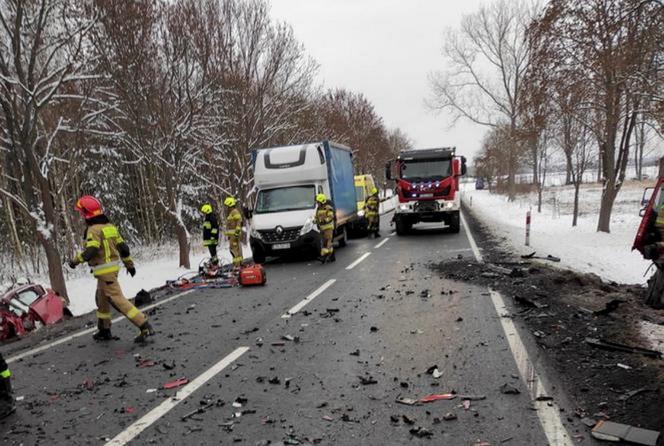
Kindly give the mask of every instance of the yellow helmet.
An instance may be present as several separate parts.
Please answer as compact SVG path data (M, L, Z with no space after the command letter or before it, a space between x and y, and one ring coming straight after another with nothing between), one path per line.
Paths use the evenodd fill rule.
M200 211L201 212L204 214L210 214L213 212L213 208L212 207L209 203L206 203L201 206Z
M371 195L375 195L378 194L379 191L378 190L376 187L373 187L371 190Z
M231 197L227 197L224 202L224 205L228 207L233 207L235 206L237 202L235 198Z
M322 204L323 204L327 201L327 197L325 196L326 195L321 193L316 195L316 201Z

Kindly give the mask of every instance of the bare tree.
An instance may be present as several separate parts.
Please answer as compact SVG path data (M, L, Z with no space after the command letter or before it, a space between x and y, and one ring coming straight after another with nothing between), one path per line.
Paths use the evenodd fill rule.
M537 25L550 54L549 65L555 72L573 72L585 79L587 101L577 117L592 131L599 144L601 166L604 186L597 229L604 232L610 232L610 218L615 199L624 181L633 131L646 98L656 90L653 79L657 79L655 60L661 60L661 29L664 24L664 15L655 3L632 0L594 0L583 2L568 0L553 0Z
M488 5L482 6L478 12L464 17L460 29L447 30L443 52L450 70L431 76L433 99L428 103L434 110L450 110L456 119L464 118L476 123L494 128L502 126L515 135L517 131L523 83L529 63L529 47L526 38L526 31L536 10L532 3L522 0L516 1L498 0ZM515 177L520 156L517 145L504 146L508 167L508 192L511 200L515 197ZM537 173L534 167L535 183Z
M59 245L60 225L59 194L69 179L70 164L80 150L65 143L73 134L85 130L96 130L103 134L103 128L98 127L101 115L109 107L102 92L94 87L94 82L99 76L94 71L94 57L87 44L87 35L96 22L97 17L88 13L85 2L64 0L44 0L40 1L6 0L0 10L0 106L2 114L2 143L5 182L0 184L0 192L16 206L31 225L33 232L46 253L50 281L53 289L63 296L67 296Z

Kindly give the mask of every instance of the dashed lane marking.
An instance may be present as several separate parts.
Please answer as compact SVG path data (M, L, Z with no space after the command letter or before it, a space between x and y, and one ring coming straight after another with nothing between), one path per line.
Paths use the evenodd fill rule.
M5 361L8 363L12 363L17 361L26 357L32 356L77 338L94 332L98 328L95 327L86 329L59 339L38 347L31 349L19 354L10 357ZM191 293L192 289L165 299L141 308L141 311L145 312L149 310ZM123 316L112 319L112 323L118 323L127 319Z
M551 446L570 446L574 445L562 423L559 406L555 403L544 401L536 401L537 397L543 395L550 395L535 367L529 357L528 353L512 320L502 316L508 312L502 296L496 291L489 289L493 305L498 316L512 354L520 374L528 389L546 438ZM485 263L466 221L461 214L461 221L474 254L478 262Z
M344 269L348 270L351 270L368 257L371 253L369 251L361 256L356 260Z
M381 241L381 242L374 246L374 249L377 249L383 246L383 245L389 241L389 238L385 238L385 239Z
M175 396L164 401L111 440L106 443L106 446L123 446L131 441L142 432L166 414L180 402L185 399L249 350L249 347L238 347L238 348L215 364L177 392Z
M336 282L336 279L330 279L322 285L285 313L281 317L285 319L290 317L295 314L319 295Z

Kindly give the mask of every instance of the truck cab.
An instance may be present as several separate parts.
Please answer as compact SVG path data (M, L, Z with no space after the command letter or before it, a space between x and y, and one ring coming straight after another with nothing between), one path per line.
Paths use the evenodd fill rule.
M327 141L299 145L261 149L252 152L256 197L251 220L250 243L256 262L262 263L266 256L281 256L289 254L297 254L316 257L320 252L321 237L314 221L316 207L315 196L320 193L325 194L335 207L335 238L342 247L347 241L347 229L357 221L356 199L353 176L352 152L350 148Z
M458 233L460 229L460 207L459 178L466 173L466 158L461 156L455 156L456 148L442 148L407 150L400 152L396 160L389 162L386 166L386 177L395 181L395 191L398 198L398 204L395 210L394 220L397 234L402 235L407 234L414 225L420 222L444 222L452 233Z

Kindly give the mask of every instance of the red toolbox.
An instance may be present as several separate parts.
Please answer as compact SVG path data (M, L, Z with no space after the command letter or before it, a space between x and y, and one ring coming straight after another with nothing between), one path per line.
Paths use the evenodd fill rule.
M263 266L259 264L252 264L241 267L239 275L239 281L240 285L245 286L250 286L265 285L266 281L266 275Z

